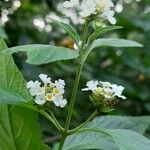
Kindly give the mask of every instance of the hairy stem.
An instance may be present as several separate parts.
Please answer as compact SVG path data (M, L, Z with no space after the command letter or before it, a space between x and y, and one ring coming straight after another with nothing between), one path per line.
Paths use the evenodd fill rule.
M74 86L73 89L72 95L69 108L68 113L67 120L66 121L65 128L62 138L60 145L59 150L61 150L65 140L68 134L68 132L67 134L70 125L72 113L73 111L75 101L77 92L77 90L80 78L83 65L81 64L79 64L78 67L77 73Z
M80 64L79 62L77 72L74 84L72 93L69 107L67 118L65 125L65 129L62 135L62 139L59 147L59 150L62 150L63 145L68 134L68 128L69 130L71 120L72 114L73 111L76 98L78 86L79 84L81 74L83 66L82 60L83 58L83 54L86 43L86 38L88 30L89 25L87 21L86 22L84 26L84 29L82 39L82 43L80 49L80 54L79 58Z

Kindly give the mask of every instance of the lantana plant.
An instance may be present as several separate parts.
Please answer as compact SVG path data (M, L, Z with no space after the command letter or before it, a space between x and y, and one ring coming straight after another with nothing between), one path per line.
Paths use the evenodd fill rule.
M52 19L53 23L63 28L74 41L75 49L70 49L68 48L49 45L38 44L24 45L5 49L2 53L9 55L19 51L25 51L27 54L27 63L37 65L39 65L62 60L74 59L78 64L76 72L76 76L72 90L71 97L64 98L65 88L65 82L62 78L54 81L47 74L41 73L39 76L39 80L26 82L26 89L31 97L30 103L23 98L22 103L27 102L21 106L35 111L46 117L56 128L61 135L61 139L57 149L60 150L97 149L103 149L108 150L111 146L112 149L137 150L148 150L150 143L148 139L133 131L120 129L109 129L97 126L95 128L90 121L97 115L113 111L118 103L128 99L123 94L124 87L107 81L99 81L95 80L87 81L87 85L82 85L81 92L87 92L89 99L93 105L93 111L86 121L81 124L74 129L70 129L71 120L75 104L76 104L76 99L80 78L85 61L92 50L103 46L120 47L142 47L142 45L136 42L124 39L106 38L98 38L102 35L113 30L119 29L123 27L113 25L117 23L117 21L115 17L114 6L113 2L110 0L72 0L63 2L63 7L69 9L75 9L79 16L83 21L82 30L83 32L79 34L75 28L70 24L62 22ZM65 125L61 125L55 114L55 109L64 109L68 107L68 114L66 117ZM13 98L20 99L17 97L21 93L12 92L8 89L9 94ZM16 99L13 104L21 104ZM0 94L4 94L4 90L0 90ZM10 103L6 96L5 102ZM133 141L130 139L138 139ZM105 136L102 140L103 134ZM141 143L137 142L141 140Z

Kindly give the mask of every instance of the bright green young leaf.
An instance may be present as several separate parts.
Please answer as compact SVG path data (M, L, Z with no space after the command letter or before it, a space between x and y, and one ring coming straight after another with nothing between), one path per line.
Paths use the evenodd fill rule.
M89 37L88 43L90 44L101 35L107 32L119 29L123 28L120 26L107 26L109 27L100 28L96 29L93 34Z
M11 104L18 104L25 103L28 101L26 99L16 92L13 91L13 90L6 88L1 88L0 86L0 103Z
M0 38L7 39L7 36L3 28L0 26Z
M48 147L42 143L41 139L40 130L38 122L37 113L25 108L17 106L13 106L4 104L0 104L0 150L48 150ZM16 92L22 96L26 98L27 101L30 101L31 97L27 89L26 88L26 82L23 78L21 74L18 70L11 56L5 56L4 54L0 53L0 87L7 88ZM5 43L1 38L0 40L0 51L1 51L7 48ZM2 97L0 97L0 101L3 101Z
M79 43L80 39L80 38L75 28L70 24L65 23L57 21L58 20L53 20L54 24L55 23L67 32L70 36L76 43L77 45Z
M130 40L120 39L111 38L108 38L104 39L99 39L95 40L92 46L92 50L93 48L102 47L106 47L104 46L109 47L142 47L142 45L136 42Z
M71 59L77 58L79 55L79 54L77 50L73 50L66 48L62 47L58 47L49 45L35 44L31 44L33 45L25 45L9 48L4 51L5 54L9 54L9 55L19 51L22 51L27 52L27 63L31 64L38 65L44 64L56 61Z

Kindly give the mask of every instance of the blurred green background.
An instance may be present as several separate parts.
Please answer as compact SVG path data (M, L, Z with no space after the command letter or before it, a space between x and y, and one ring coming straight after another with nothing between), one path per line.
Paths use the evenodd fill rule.
M81 79L80 89L84 87L86 82L93 79L105 81L108 81L125 86L125 93L127 100L121 102L117 107L115 111L110 113L117 115L131 115L135 116L148 115L150 114L150 0L114 0L117 21L117 25L123 26L123 29L107 34L103 37L112 37L129 39L134 40L143 44L144 48L98 48L91 53L84 67ZM73 11L62 9L62 0L0 0L0 25L3 26L8 36L7 42L9 47L25 44L38 43L50 44L72 48L74 44L72 40L68 36L61 28L55 26L52 22L50 18L61 20L72 23L80 33L82 29L81 22ZM30 65L25 63L26 55L20 53L14 55L15 61L27 81L31 79L34 80L38 79L38 75L41 73L46 73L54 79L62 78L62 79L66 80L66 93L65 97L69 100L71 91L75 76L76 68L76 61L64 61L38 66ZM86 118L94 109L91 102L89 100L87 93L83 93L79 90L78 92L77 101L73 115L72 122L72 127L76 126ZM44 139L50 143L60 137L48 138L56 134L56 132L53 127L49 127L44 118L40 118ZM64 123L66 115L67 108L60 110L54 110L56 115L61 121L62 125Z

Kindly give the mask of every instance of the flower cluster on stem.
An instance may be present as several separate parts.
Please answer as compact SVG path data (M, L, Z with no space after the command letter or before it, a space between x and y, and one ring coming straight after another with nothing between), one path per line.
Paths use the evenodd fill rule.
M109 83L110 82L95 81L91 80L93 81L88 81L86 85L87 87L81 90L84 91L91 91L92 93L91 97L90 95L91 100L96 107L98 107L98 110L99 108L101 112L107 112L113 110L114 105L118 102L118 99L126 99L126 98L122 93L124 89L124 87L119 85L118 87L118 85Z
M27 83L27 87L29 90L32 96L34 96L34 102L39 105L45 105L43 104L50 102L48 103L53 103L55 106L60 107L62 108L66 106L67 102L67 100L63 98L63 95L65 91L64 88L65 84L64 80L59 79L54 82L51 81L51 77L50 79L46 74L40 74L39 77L40 78L42 82L36 81L30 81Z
M97 18L98 20L98 18L107 20L112 24L116 24L116 20L114 16L114 14L115 14L113 9L111 9L115 6L114 5L112 1L113 0L82 0L81 2L78 0L72 0L68 1L65 1L63 4L64 7L66 8L70 8L70 9L75 7L76 8L79 10L79 15L83 18L85 18L93 16Z

